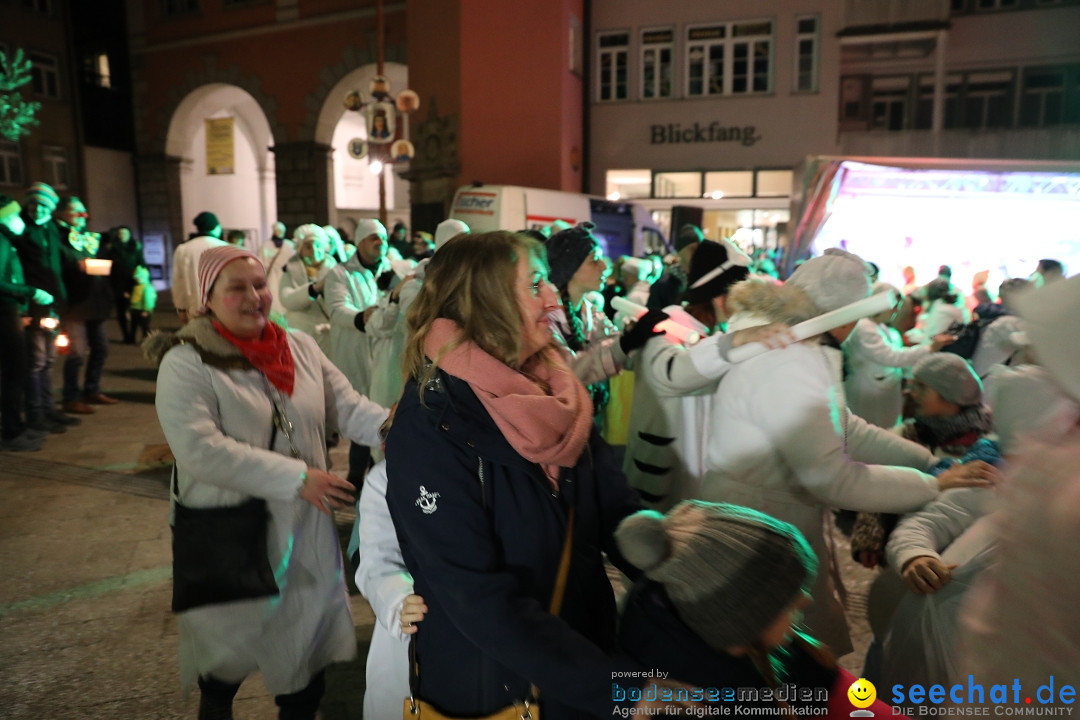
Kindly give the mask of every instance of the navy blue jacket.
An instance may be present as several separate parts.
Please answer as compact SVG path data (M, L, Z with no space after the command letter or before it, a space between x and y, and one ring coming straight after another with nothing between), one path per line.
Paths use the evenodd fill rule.
M407 382L386 445L388 482L387 499L406 564L429 609L415 637L419 669L419 697L453 716L487 715L526 696L531 682L538 685L543 718L610 717L612 673L639 669L636 663L609 655L615 647L616 608L600 552L606 552L617 566L638 574L617 552L612 534L620 520L641 508L609 448L594 430L576 468L563 469L556 494L540 467L524 459L510 446L467 383L440 372L427 387L421 404L415 381ZM576 507L571 565L560 618L548 614L571 503Z

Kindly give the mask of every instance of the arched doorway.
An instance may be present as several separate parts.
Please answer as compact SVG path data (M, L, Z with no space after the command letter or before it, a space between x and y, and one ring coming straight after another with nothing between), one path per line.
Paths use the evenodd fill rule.
M378 216L378 177L372 173L367 158L355 159L348 154L348 142L355 138L367 139L367 129L362 113L347 111L344 105L344 98L351 90L359 90L365 98L369 98L369 85L377 70L376 64L368 64L352 71L335 84L324 101L315 130L315 141L332 147L329 185L333 190L329 195L329 215L331 224L350 230L355 229L357 218ZM409 184L388 169L385 175L388 224L392 225L395 220L409 221ZM407 88L407 66L397 63L386 62L383 73L389 80L392 94Z
M180 102L170 121L166 142L166 155L180 158L180 201L185 232L192 231L191 221L199 212L210 211L217 215L225 231L237 228L246 232L248 249L257 252L270 235L271 224L276 220L276 191L272 147L275 141L265 113L254 97L240 87L219 83L202 85L190 93ZM206 119L233 118L233 164L231 173L210 174L207 167Z

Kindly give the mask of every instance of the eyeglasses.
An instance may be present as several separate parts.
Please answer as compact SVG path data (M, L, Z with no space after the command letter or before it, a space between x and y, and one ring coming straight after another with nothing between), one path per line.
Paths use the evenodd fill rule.
M546 278L540 277L534 282L526 286L532 297L539 297L542 288L550 282Z

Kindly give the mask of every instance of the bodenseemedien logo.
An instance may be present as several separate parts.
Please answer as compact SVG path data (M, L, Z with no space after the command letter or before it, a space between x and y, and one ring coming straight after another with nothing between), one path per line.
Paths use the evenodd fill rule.
M850 717L875 717L875 713L867 709L873 704L876 698L876 688L872 683L863 678L858 678L848 689L847 693L849 701L856 709L850 713Z

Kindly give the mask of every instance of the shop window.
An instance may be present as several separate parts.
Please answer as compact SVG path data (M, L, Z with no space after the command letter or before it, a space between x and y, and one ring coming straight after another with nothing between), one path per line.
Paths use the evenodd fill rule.
M910 77L898 77L874 78L871 83L871 118L870 125L871 129L896 131L905 129L906 122L907 99L910 82Z
M689 28L687 32L687 95L692 96L767 93L772 91L772 42L773 24L770 20L761 22L735 23Z
M793 181L793 170L759 170L756 174L756 188L755 197L785 197L790 195Z
M754 180L752 171L717 171L715 172L705 172L704 177L704 189L702 196L706 198L719 199L725 197L753 197L753 184Z
M1065 91L1065 69L1031 69L1024 72L1020 103L1020 115L1019 124L1023 127L1041 127L1059 124L1063 118Z
M673 55L674 31L670 29L644 30L641 35L641 93L643 99L670 98L673 94Z
M656 173L653 182L653 197L662 198L675 198L679 197L692 198L700 198L702 194L701 184L702 180L702 172L668 172L666 173Z
M24 182L20 149L17 144L8 142L0 142L0 185L9 185L22 186Z
M27 56L31 63L31 86L35 94L42 97L54 99L59 99L60 91L58 61L55 56L30 51Z
M44 169L47 183L57 190L67 190L70 185L70 174L67 151L63 147L43 146L42 151Z
M652 179L651 169L616 169L606 171L606 196L611 200L642 198L649 198L651 189Z
M818 75L820 39L819 30L819 18L815 16L797 18L795 86L795 90L799 92L818 92Z
M598 89L600 101L624 100L628 98L628 74L629 34L625 32L600 34L598 41L598 60L597 64L599 73Z

